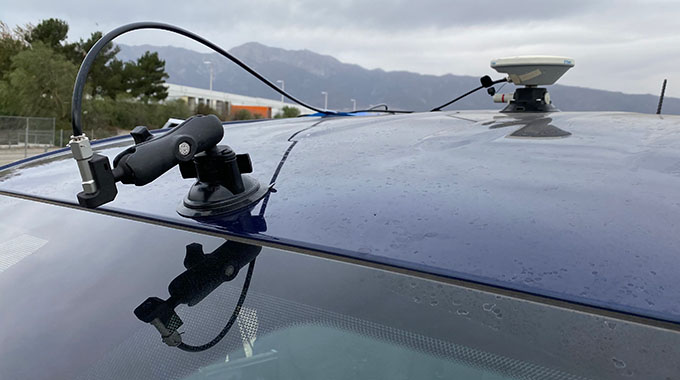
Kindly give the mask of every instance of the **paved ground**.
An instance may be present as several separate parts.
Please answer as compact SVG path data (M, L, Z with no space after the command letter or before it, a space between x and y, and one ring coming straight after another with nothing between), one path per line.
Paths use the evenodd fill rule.
M9 148L0 146L0 166L25 158L25 153L24 148ZM26 153L28 158L29 157L49 151L58 148L51 148L46 150L46 148L29 148Z

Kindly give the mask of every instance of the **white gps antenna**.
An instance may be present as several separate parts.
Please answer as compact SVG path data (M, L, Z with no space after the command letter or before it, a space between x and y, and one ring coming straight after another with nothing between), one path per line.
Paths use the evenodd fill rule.
M523 85L525 88L518 88L513 94L494 94L494 102L510 103L502 112L549 112L558 110L552 104L547 90L536 86L552 85L570 69L575 63L572 58L553 56L520 56L503 58L492 60L490 66L500 73L508 74L508 81L516 85Z

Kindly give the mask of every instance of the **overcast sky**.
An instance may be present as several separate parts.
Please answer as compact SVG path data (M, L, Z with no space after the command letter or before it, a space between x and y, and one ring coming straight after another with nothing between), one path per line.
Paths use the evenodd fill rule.
M577 65L561 79L559 83L633 93L659 94L662 80L668 78L667 95L680 98L680 1L609 1L605 0L535 1L495 1L481 0L461 2L452 0L388 1L255 0L151 1L0 0L0 19L12 27L52 17L65 19L72 28L68 38L75 40L88 36L94 30L107 31L124 23L146 20L172 23L200 34L225 48L229 48L251 41L288 49L306 49L334 56L342 61L385 70L405 70L429 74L454 74L479 76L493 73L488 62L497 57L534 54L567 56L575 59ZM138 31L119 38L119 42L129 44L175 45L202 51L206 50L180 36L154 31Z

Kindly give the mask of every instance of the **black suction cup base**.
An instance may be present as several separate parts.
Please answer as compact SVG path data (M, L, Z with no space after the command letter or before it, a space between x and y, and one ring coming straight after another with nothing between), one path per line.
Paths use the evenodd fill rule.
M265 196L269 190L268 186L264 186L254 179L244 174L242 177L245 190L239 194L234 194L225 187L218 184L209 184L201 182L196 182L191 188L189 193L178 207L177 212L184 217L195 218L212 217L212 216L236 213L244 209L251 207Z

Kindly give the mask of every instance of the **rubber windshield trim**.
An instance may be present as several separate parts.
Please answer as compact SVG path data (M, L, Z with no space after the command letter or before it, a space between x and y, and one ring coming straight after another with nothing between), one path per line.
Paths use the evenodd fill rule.
M511 297L530 302L548 305L568 310L618 319L633 323L680 332L680 321L675 321L664 317L661 313L657 313L625 311L561 298L556 295L542 294L510 288L499 284L492 284L482 281L457 277L434 271L427 271L415 269L395 260L388 263L371 260L350 255L351 252L319 245L275 238L259 234L236 235L223 230L209 228L202 226L192 226L172 220L160 218L145 214L136 214L110 208L101 208L91 209L82 207L76 203L69 202L0 189L0 195L100 214L143 223L232 240L243 243L284 250L351 264L408 275L429 280L446 283L499 295Z

